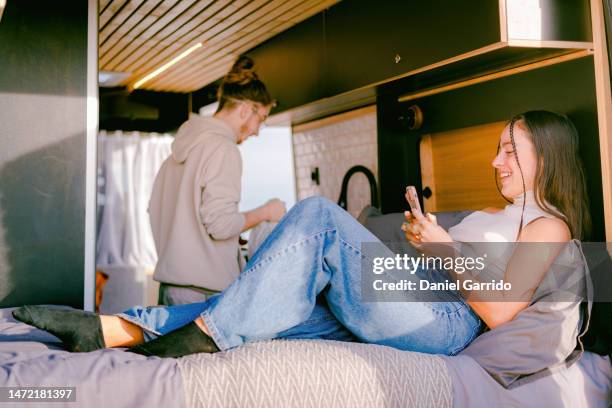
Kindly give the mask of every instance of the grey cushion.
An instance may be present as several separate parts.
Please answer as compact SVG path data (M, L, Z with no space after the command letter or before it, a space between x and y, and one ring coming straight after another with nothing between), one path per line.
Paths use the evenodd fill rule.
M177 360L183 378L187 407L387 407L452 407L452 382L443 359L438 356L399 350L385 346L324 340L274 340L247 344L225 352L213 354L196 354Z
M379 239L384 242L405 242L405 237L400 228L405 219L403 213L392 213L384 215L377 209L368 205L362 211L358 218L359 221ZM446 230L455 225L473 211L457 211L455 212L433 212L436 216L438 224Z

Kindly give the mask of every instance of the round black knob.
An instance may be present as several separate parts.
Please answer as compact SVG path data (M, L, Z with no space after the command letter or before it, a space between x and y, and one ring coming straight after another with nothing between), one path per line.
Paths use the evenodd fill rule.
M416 130L420 129L423 123L423 114L420 108L416 105L411 105L405 112L405 113L399 116L398 120L403 128L410 130Z

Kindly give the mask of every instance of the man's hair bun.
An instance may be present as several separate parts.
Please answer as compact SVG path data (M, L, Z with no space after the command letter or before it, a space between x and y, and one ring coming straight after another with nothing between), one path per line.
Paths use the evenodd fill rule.
M249 101L258 103L267 106L273 105L273 101L268 92L265 86L254 70L254 62L249 56L240 56L233 65L229 72L224 77L218 89L217 94L219 104L218 111L227 108L233 107L237 101Z
M254 64L253 60L247 56L240 56L225 77L224 80L227 83L242 85L246 85L250 82L259 79L253 68Z

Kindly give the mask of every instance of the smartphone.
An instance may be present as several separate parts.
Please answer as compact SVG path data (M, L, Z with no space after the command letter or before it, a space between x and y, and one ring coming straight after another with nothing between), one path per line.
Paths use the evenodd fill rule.
M405 196L410 206L413 213L417 213L421 215L422 217L423 213L420 204L416 188L411 185L406 187L406 194Z

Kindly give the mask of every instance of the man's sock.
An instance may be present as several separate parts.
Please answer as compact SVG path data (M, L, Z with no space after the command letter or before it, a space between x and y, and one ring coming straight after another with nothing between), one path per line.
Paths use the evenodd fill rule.
M147 356L171 357L174 358L196 353L214 353L219 351L219 349L211 338L200 329L194 321L189 324L167 334L159 337L151 341L129 348L128 351Z
M60 310L43 306L28 305L17 309L12 312L14 318L25 323L46 331L58 337L63 343L66 349L73 352L86 352L104 348L105 346L102 330L100 317L94 313L77 310Z

